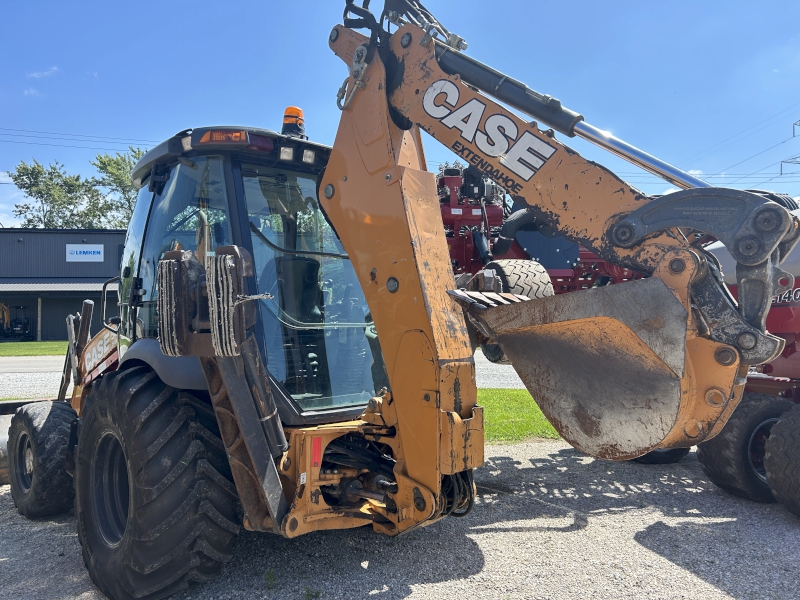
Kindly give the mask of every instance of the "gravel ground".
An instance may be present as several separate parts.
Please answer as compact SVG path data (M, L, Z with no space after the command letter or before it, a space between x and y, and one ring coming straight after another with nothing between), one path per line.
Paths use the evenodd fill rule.
M321 598L491 598L677 598L798 599L797 574L800 569L800 522L778 505L761 505L727 495L704 479L693 453L679 463L663 466L597 461L584 456L560 441L536 441L524 444L487 446L486 465L475 472L480 497L472 514L463 519L450 518L399 538L385 538L366 528L315 533L291 541L266 534L243 533L235 540L235 555L218 580L177 596L184 599ZM103 598L92 586L82 564L73 513L51 521L25 521L14 510L7 485L0 488L0 590L9 598L46 600Z

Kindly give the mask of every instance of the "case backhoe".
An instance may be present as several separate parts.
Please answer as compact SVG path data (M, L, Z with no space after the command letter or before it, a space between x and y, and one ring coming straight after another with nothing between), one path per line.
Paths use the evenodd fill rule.
M91 302L69 322L70 348L60 398L73 381L72 400L21 408L14 417L9 441L12 493L20 511L33 517L64 508L72 484L35 471L63 456L74 481L76 514L85 563L94 582L111 598L161 597L217 574L239 526L292 538L317 530L371 526L380 533L394 536L472 510L475 492L471 471L483 463L483 412L477 401L473 354L478 343L499 344L559 434L579 449L598 458L628 459L656 449L691 445L714 436L740 400L748 366L768 361L782 351L783 340L764 332L771 296L792 288L792 277L777 266L799 238L798 222L784 208L755 194L712 187L586 124L581 115L464 55L465 42L445 29L417 1L388 1L380 19L350 1L328 44L350 72L337 97L342 117L332 149L306 141L300 112L287 111L282 134L248 127L208 127L182 131L146 154L134 168L134 182L141 190L127 234L119 280L120 313L90 340ZM538 299L496 291L487 275L462 289L456 287L442 223L435 175L426 170L421 129L487 175L536 213L536 221L619 266L650 276L643 280ZM654 200L599 165L586 160L556 137L584 136L687 189ZM723 241L737 262L739 303L727 293L715 260L696 243L703 231ZM537 120L528 123L500 102ZM42 434L61 438L45 447Z

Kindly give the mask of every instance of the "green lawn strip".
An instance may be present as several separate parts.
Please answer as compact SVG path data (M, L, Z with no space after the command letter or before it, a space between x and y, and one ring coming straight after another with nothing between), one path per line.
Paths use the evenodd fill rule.
M43 342L8 342L0 343L0 357L25 356L43 356L56 355L65 356L67 349L67 341L47 341Z
M560 438L557 433L545 418L527 390L511 389L478 389L478 403L484 407L485 431L485 441L490 442L508 442L519 441L535 437L553 439ZM20 400L22 398L2 398L0 401Z
M515 389L478 389L478 403L484 407L485 432L485 441L492 442L519 441L534 437L554 439L558 439L559 435L546 419L527 390Z

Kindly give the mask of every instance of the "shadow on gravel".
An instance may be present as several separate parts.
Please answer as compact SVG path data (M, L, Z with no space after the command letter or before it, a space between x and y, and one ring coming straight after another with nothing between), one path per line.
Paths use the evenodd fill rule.
M662 522L655 523L634 536L636 541L646 548L699 577L736 598L747 599L756 597L781 599L796 598L800 595L797 586L798 558L796 554L787 549L797 545L796 540L799 523L791 515L778 513L774 521L788 521L782 526L778 524L769 530L773 532L779 531L777 538L772 534L766 539L758 534L755 526L739 521L732 521L707 524L695 523L684 523L671 526ZM754 597L752 589L744 591L741 584L743 580L752 583L756 589L761 581L765 588Z
M673 465L646 465L637 463L594 460L568 447L551 454L545 459L530 460L530 465L501 456L489 457L476 479L481 494L505 505L494 523L476 524L488 519L492 511L480 510L472 522L472 531L559 531L558 527L506 526L510 521L561 515L572 519L572 523L559 529L567 532L586 526L593 516L639 509L650 509L663 518L635 533L634 540L649 550L736 598L800 598L797 585L800 521L777 504L760 504L726 494L706 479L693 453Z
M449 518L396 539L377 535L368 526L355 530L318 532L293 540L245 531L236 539L234 557L217 581L196 587L177 597L194 599L247 598L375 598L379 600L405 598L425 584L454 582L480 593L480 578L463 581L490 569L480 545L484 535L520 532L540 532L544 535L569 536L589 527L593 519L630 511L641 511L642 523L620 533L626 541L633 537L641 546L666 559L736 598L767 597L771 594L754 594L761 580L785 580L785 593L771 593L776 597L793 597L797 567L799 522L777 505L758 505L729 496L706 481L693 454L674 465L646 465L593 460L568 447L555 450L540 458L518 461L504 454L503 446L486 447L486 465L475 472L479 496L474 511L465 519ZM87 590L80 598L101 598L88 581L74 533L75 521L71 515L47 524L30 523L18 516L5 496L0 514L0 561L0 589L11 597L44 599L71 598ZM536 562L539 549L535 536L530 551L530 561ZM783 538L765 540L763 531L780 532ZM508 536L500 544L517 544L523 537ZM30 548L52 547L54 553L38 553ZM19 570L2 574L13 561ZM20 567L26 564L36 565L30 573ZM770 587L783 589L781 582Z

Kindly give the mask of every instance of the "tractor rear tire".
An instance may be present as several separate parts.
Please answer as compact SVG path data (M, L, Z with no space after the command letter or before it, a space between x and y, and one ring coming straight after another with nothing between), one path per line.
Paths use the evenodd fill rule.
M772 428L784 414L794 406L792 402L781 397L759 394L745 394L743 398L720 433L712 439L698 445L697 458L705 474L714 484L735 495L760 502L775 502L764 468L765 444Z
M538 299L555 295L548 271L539 263L532 260L507 259L492 261L486 264L483 269L493 269L501 281L503 292L526 296L531 299ZM497 364L511 364L508 360L498 344L487 344L480 347L484 355L490 362Z
M768 482L776 499L794 514L800 516L800 406L795 406L781 416L780 420L773 427L766 445L765 465Z
M690 452L690 448L673 448L671 449L661 449L652 451L632 460L644 464L671 464L676 463L686 456Z
M61 514L72 508L74 497L73 481L66 469L66 458L69 441L71 423L77 418L77 414L67 402L34 402L23 406L17 410L11 421L7 448L8 452L9 480L12 498L19 513L30 519L44 518Z
M105 375L95 383L86 402L76 456L75 490L79 540L82 545L84 562L93 582L107 597L122 600L163 598L187 588L194 582L207 581L219 575L223 563L231 559L231 543L241 523L238 499L212 406L195 395L166 386L149 367L139 366Z

